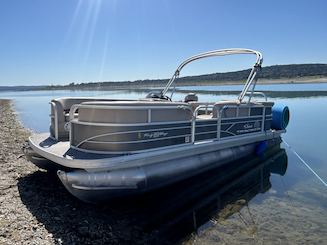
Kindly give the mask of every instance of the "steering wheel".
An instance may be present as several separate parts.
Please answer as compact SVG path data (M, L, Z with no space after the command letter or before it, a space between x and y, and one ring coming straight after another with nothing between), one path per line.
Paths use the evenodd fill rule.
M166 95L161 95L160 99L167 100L168 101L172 101L170 97Z
M159 99L163 100L172 101L170 97L166 95L163 95L162 92L151 92L145 97L148 98L155 99Z

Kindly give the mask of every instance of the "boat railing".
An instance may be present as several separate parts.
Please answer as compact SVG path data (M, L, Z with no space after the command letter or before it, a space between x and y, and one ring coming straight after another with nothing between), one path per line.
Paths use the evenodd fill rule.
M185 110L190 112L190 118L192 117L193 111L190 106L185 105L167 106L162 105L154 106L155 105L149 106L129 106L101 105L97 105L97 108L100 108L114 110L147 110L147 115L146 122L147 124L156 123L152 117L152 111L156 109L174 110L178 109ZM101 137L107 136L120 135L128 134L138 132L149 132L154 130L152 129L146 129L144 130L134 131L128 130L130 131L120 131L112 133L109 133L94 135L83 140L76 145L77 149L83 144ZM76 104L71 107L69 114L69 122L66 123L65 128L69 133L69 138L72 139L72 135L71 124L75 118L75 114L78 109L86 105ZM111 126L115 123L99 123L103 126L107 126L105 125ZM177 123L181 121L170 121L170 123ZM96 125L96 122L92 122L88 124ZM138 124L129 124L134 126ZM116 123L118 125L121 125L121 123ZM85 124L85 122L82 123ZM128 123L125 124L128 125Z
M196 122L198 118L198 114L200 110L204 109L205 111L205 113L207 113L209 108L211 108L213 111L214 105L212 104L206 104L204 105L200 105L194 110L192 119L191 128L191 143L195 144L193 143L195 142L196 128Z
M221 140L221 127L224 122L222 122L223 119L230 120L228 119L245 118L258 117L258 115L251 115L251 108L255 108L262 107L262 112L259 116L262 116L262 119L254 119L262 121L260 126L262 132L264 131L265 113L265 106L261 104L245 103L240 103L235 102L238 104L226 105L212 104L208 103L197 106L193 111L189 106L185 105L169 106L135 106L99 106L108 109L117 109L121 110L128 109L134 109L147 110L147 119L145 123L151 124L153 122L151 118L151 111L154 109L174 109L178 108L190 111L191 119L191 129L190 136L191 140L185 143L194 144L195 142L204 141L200 139L196 140L197 132L197 127L202 127L204 122L212 122L216 121L217 128L215 131L216 135L206 139L207 140ZM83 140L76 145L77 149L83 144L90 141L94 140L100 137L121 134L127 134L132 132L130 131L120 131L118 132L94 135ZM65 129L70 131L70 139L72 139L70 125L75 116L74 116L79 107L84 106L80 104L76 104L71 107L69 118L69 122ZM223 113L227 110L235 107L235 111L232 116ZM205 115L211 115L211 117L200 117L204 114ZM245 115L243 109L247 110ZM112 125L112 123L108 123L108 125ZM198 122L202 124L197 125ZM260 92L258 95L262 95ZM103 125L106 123L100 123ZM150 130L144 130L149 132ZM214 113L215 109L217 111ZM202 111L202 114L199 113Z
M48 103L51 105L51 111L52 109L50 116L52 122L53 120L54 126L54 133L55 139L59 140L59 125L58 112L56 103L52 102Z
M262 93L264 92L254 91L249 91L244 94L249 96L248 102L250 102L253 96L254 95L258 95L263 97L265 101L268 101L266 94Z
M229 109L235 108L236 110L236 114L234 118L239 118L240 104L236 105L225 105L220 108L217 107L217 119L216 117L217 123L217 133L216 137L211 139L212 140L220 140L221 136L221 129L223 114L223 112ZM191 130L191 143L195 144L196 140L196 124L199 119L198 115L199 111L204 110L202 109L208 110L208 108L212 108L212 113L214 112L215 108L216 105L209 104L207 105L199 105L194 111L192 119ZM262 112L261 127L261 132L265 131L264 130L265 116L265 106L262 106L263 110ZM248 107L249 111L248 118L251 118L250 111L250 109L254 107L248 103L241 106L244 108ZM258 91L257 95L262 95L266 98L263 93L259 92Z
M150 123L152 122L152 110L157 109L173 109L171 110L181 109L190 111L191 116L193 114L193 110L188 106L186 105L166 106L159 105L157 106L124 106L126 105L120 106L114 106L116 105L111 106L105 105L101 106L97 105L97 108L109 109L112 110L132 110L130 109L137 110L147 110L147 122ZM72 106L69 112L69 122L70 122L75 118L75 114L76 112L79 108L85 106L80 104L76 104Z
M191 141L194 145L195 141L196 131L196 123L199 118L198 119L198 114L200 110L205 109L207 112L208 108L212 108L212 112L214 109L215 105L210 104L212 105L207 104L209 105L199 105L194 111L192 120L191 131ZM223 111L228 108L238 108L238 106L232 105L233 106L227 105L226 105L219 109L217 107L217 113L218 117L217 118L217 137L212 139L220 139L220 138L221 119Z

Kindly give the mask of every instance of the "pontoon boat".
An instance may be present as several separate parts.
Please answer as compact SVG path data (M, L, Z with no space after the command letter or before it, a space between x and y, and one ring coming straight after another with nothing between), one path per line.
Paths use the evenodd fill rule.
M274 102L269 102L263 93L255 91L256 81L255 76L262 66L262 53L248 49L225 49L212 51L193 56L181 63L161 93L150 93L146 98L137 100L84 98L59 98L51 101L51 124L49 133L35 134L29 138L29 148L26 153L33 163L44 169L55 169L64 186L74 195L84 201L93 202L109 199L113 197L136 194L165 186L254 153L259 154L284 132L289 120L289 109L285 106L274 106ZM184 66L195 60L215 56L235 55L233 54L251 54L257 57L238 99L213 103L198 101L197 95L191 93L185 97L184 101L173 101L173 92L171 88ZM258 101L258 95L264 98Z

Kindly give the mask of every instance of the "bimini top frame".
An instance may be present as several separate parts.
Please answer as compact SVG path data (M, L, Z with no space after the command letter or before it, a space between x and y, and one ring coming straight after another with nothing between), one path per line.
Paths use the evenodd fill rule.
M184 66L196 60L198 60L204 58L216 56L222 56L238 54L255 54L256 56L256 61L248 77L244 87L239 96L238 99L241 103L246 94L247 94L250 88L250 87L252 83L252 89L250 93L250 95L249 102L253 94L256 83L256 80L254 80L255 76L256 76L257 72L261 67L262 61L263 63L263 58L261 53L257 51L249 49L233 48L231 49L227 49L215 50L199 54L191 57L186 60L180 64L172 77L168 82L166 86L162 91L162 96L165 96L171 86L175 80L179 77L180 73Z

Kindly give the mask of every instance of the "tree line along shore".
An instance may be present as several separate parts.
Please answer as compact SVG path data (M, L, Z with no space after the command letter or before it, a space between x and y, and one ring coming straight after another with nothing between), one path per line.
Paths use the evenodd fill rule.
M327 82L327 64L293 64L291 65L277 65L262 67L261 71L257 74L258 83L272 84L285 83L318 83ZM149 87L160 87L165 86L169 79L144 79L146 80L124 81L82 82L74 82L64 85L55 85L55 81L52 85L30 86L0 86L0 91L43 90L52 90L69 89L73 90L94 89L135 89ZM182 77L176 80L176 86L193 86L216 85L226 85L243 84L247 77L251 69L236 71L232 72L216 73L194 76L188 76Z

